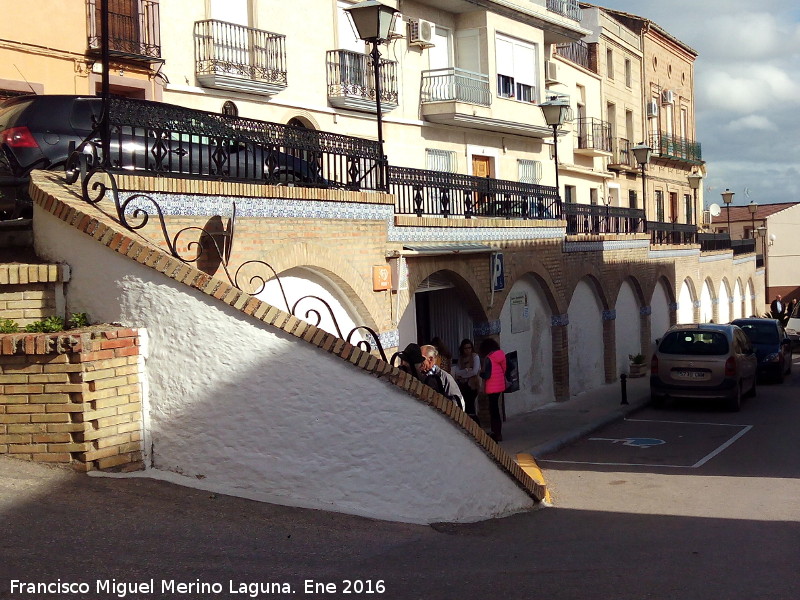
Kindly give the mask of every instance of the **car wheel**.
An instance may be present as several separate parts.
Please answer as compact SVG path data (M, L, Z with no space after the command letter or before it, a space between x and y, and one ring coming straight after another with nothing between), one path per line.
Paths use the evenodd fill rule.
M742 397L741 382L736 385L734 394L727 402L727 409L733 412L738 412L741 408L741 401Z

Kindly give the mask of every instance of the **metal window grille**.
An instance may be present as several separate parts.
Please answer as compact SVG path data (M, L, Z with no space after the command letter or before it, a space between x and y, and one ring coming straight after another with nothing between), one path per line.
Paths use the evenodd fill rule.
M523 159L518 159L518 177L520 182L531 184L539 184L542 176L542 164L540 161Z
M441 150L437 149L426 149L426 168L430 170L449 173L455 173L457 164L456 155L454 151Z

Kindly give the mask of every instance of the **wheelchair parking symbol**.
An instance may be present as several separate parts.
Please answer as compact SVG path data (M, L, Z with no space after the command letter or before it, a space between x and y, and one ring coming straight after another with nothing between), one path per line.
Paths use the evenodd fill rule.
M589 438L590 441L607 441L613 444L620 444L625 446L629 446L643 448L647 448L659 445L666 444L664 440L653 438Z

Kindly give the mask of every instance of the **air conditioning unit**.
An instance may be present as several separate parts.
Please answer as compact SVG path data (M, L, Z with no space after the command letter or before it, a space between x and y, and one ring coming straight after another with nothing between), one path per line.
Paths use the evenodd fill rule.
M420 19L410 19L408 22L408 40L410 45L414 45L422 47L430 47L434 46L433 40L434 30L434 23Z
M546 83L558 83L559 81L558 73L559 67L558 63L551 61L545 61L545 75Z
M661 94L662 104L674 104L674 92L671 90L663 90Z
M648 118L653 117L657 117L659 113L659 108L657 102L654 100L649 100L646 105L646 115Z
M389 34L389 39L396 39L405 37L406 33L405 23L404 23L402 13L396 13L394 22L393 29Z

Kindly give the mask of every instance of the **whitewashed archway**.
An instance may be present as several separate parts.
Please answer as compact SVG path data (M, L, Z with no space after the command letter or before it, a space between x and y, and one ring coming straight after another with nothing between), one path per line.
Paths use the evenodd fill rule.
M747 316L756 315L754 316L759 316L759 314L756 310L756 303L754 291L752 284L752 281L748 281L745 291L745 303Z
M682 285L680 290L678 311L677 318L677 323L680 324L691 323L695 322L694 311L694 298L688 280L685 280Z
M599 386L605 383L604 360L605 349L603 339L602 306L593 288L585 279L577 284L568 309L569 319L568 331L569 347L569 367L570 395L576 395Z
M642 352L641 341L641 326L640 307L633 287L630 282L624 281L620 289L615 306L616 312L615 327L616 349L616 364L618 373L629 373L629 356L638 354Z
M713 313L713 295L710 280L703 281L700 298L700 323L708 323L714 320Z
M670 317L669 298L666 287L663 281L656 284L650 304L651 308L651 342L655 343L655 340L661 338L671 324Z
M732 320L731 313L731 296L728 284L726 279L723 279L720 284L718 295L718 323L728 323Z
M507 297L500 316L501 324L500 346L507 352L516 350L520 375L520 389L505 396L505 409L508 416L527 412L554 400L551 322L552 313L541 286L533 277L526 276L515 282Z
M734 319L743 318L743 305L744 305L742 293L741 283L738 279L735 283L733 293L733 304L732 302L733 309L732 320Z

